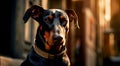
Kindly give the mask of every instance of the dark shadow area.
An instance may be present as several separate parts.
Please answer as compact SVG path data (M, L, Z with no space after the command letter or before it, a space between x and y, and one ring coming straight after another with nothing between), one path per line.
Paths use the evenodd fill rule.
M11 44L11 40L10 35L11 35L11 31L12 19L11 21L12 16L11 18L12 14L11 15L12 11L12 7L14 2L13 1L15 0L2 0L0 4L0 9L1 7L0 14L0 20L1 18L0 23L1 21L0 28L0 55L12 56L11 51L11 46L10 48Z

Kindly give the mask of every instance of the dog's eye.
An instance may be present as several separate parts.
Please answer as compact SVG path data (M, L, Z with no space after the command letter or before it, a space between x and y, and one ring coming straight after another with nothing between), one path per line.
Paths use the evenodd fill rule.
M44 17L44 21L48 23L52 23L53 19L53 16L49 16L45 18Z
M64 16L60 16L60 21L62 26L66 26L67 22L66 18Z

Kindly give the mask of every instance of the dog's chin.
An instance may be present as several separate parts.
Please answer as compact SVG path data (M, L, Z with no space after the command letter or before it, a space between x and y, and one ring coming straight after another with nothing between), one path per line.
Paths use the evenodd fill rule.
M57 51L60 51L62 47L63 46L57 46L55 47Z
M64 42L62 41L60 42L56 42L55 41L54 46L58 52L59 51L60 51L62 47Z

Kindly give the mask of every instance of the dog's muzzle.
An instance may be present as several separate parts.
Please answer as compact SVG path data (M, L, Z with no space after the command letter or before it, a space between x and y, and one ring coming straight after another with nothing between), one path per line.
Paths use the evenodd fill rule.
M53 40L60 41L62 41L63 38L60 36L53 36Z

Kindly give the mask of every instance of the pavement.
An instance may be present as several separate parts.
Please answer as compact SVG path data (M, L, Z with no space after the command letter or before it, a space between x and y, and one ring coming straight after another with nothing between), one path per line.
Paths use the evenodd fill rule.
M22 64L23 59L19 59L8 57L4 56L0 56L0 66L20 66L21 62Z

